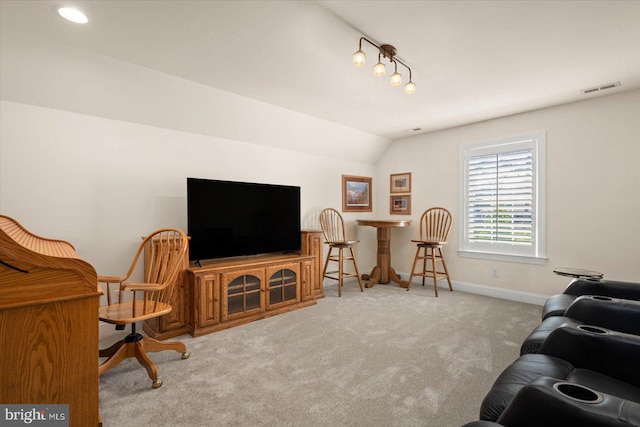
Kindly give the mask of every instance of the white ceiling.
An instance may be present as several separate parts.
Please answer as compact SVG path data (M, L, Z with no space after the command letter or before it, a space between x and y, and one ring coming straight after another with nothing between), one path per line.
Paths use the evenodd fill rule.
M640 88L640 1L202 1L67 1L85 11L90 22L83 26L62 20L53 10L59 1L1 1L2 37L28 33L163 72L371 133L393 139L409 135L412 128L430 131L612 93ZM378 43L394 44L400 59L411 67L417 91L413 96L404 94L402 88L389 86L388 77L375 78L371 70L378 57L376 49L364 43L368 63L360 69L350 63L362 35ZM580 90L620 80L621 87L585 96ZM398 67L406 81L406 69Z

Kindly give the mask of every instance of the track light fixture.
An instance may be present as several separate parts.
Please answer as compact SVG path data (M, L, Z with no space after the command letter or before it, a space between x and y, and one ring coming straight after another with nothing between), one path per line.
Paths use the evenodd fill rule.
M378 57L378 62L374 67L374 76L380 77L385 75L385 65L381 62L382 57L387 58L394 66L394 72L391 76L391 86L398 86L402 84L402 75L398 72L397 67L398 63L407 68L409 75L409 82L405 84L404 90L406 94L413 94L416 90L416 85L412 81L412 75L410 67L395 57L396 53L396 49L393 45L384 44L379 46L371 41L364 37L361 37L359 43L359 49L353 54L353 65L357 67L361 67L365 65L366 54L362 49L362 42L363 40L375 47L379 50Z

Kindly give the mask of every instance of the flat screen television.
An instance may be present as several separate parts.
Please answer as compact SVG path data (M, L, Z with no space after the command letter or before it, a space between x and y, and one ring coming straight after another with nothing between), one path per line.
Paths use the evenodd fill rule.
M279 185L203 179L197 178L187 178L188 232L190 239L189 257L191 261L200 261L215 258L272 253L295 252L301 250L300 187Z

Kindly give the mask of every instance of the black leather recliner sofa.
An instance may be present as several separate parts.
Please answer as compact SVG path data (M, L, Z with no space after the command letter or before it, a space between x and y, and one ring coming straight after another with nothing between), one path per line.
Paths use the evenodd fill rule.
M553 331L543 343L539 353L523 355L506 368L497 379L481 404L480 421L495 421L508 426L513 425L513 417L523 409L526 402L511 406L524 398L515 398L521 392L526 395L545 396L544 405L538 406L537 412L552 411L560 420L564 415L564 411L577 410L571 417L580 416L602 418L597 425L616 425L621 419L629 425L640 425L640 336L632 335L590 326L562 325ZM565 392L580 392L575 396L563 397L556 383L561 383ZM583 398L592 392L600 398L594 400ZM524 391L527 386L536 386L534 391ZM574 404L567 406L568 401Z
M578 297L584 295L593 295L632 300L640 300L640 283L620 281L604 280L573 279L562 294L558 294L550 297L546 302L542 311L542 321L552 316L563 316L568 308L574 301Z
M605 280L574 279L561 294L550 297L543 307L542 322L521 345L521 356L502 372L482 402L479 421L468 423L463 427L527 427L531 426L560 427L577 425L584 426L640 426L640 283Z
M572 304L568 307L564 316L551 316L542 321L522 343L520 355L538 352L544 341L551 333L561 325L568 324L575 326L582 325L598 326L603 328L634 335L640 335L640 301L620 299L603 296L580 296L575 299Z

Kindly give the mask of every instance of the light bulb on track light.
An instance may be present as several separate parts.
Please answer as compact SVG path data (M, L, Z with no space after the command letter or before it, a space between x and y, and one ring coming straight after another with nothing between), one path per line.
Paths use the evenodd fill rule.
M353 56L353 65L357 67L361 67L365 65L365 60L366 56L364 52L360 49L361 50L356 51Z
M397 86L402 84L402 76L396 71L391 77L391 85L393 86Z
M411 94L415 93L416 89L415 83L414 83L411 81L410 81L405 85L404 92L407 94Z
M374 67L374 76L380 77L385 75L385 65L381 62L379 61Z

